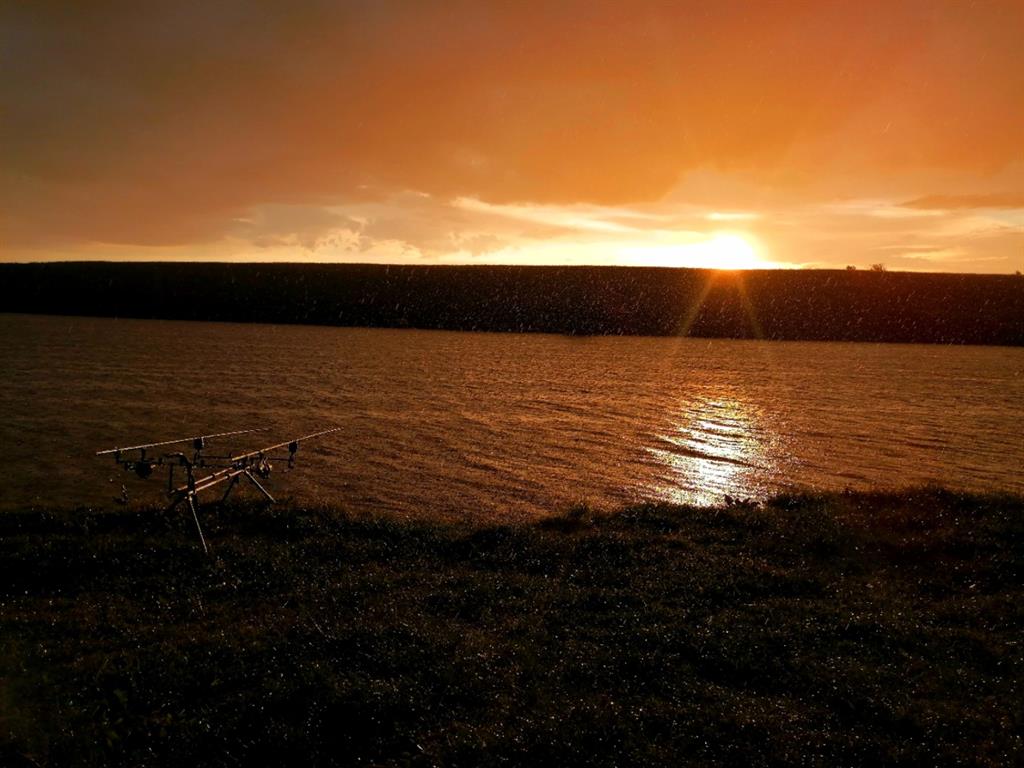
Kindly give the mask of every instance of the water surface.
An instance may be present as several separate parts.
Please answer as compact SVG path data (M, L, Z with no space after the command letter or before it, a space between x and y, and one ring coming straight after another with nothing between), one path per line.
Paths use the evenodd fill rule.
M511 520L551 513L581 500L606 507L643 498L707 504L731 496L761 498L791 488L895 487L934 481L964 489L1024 491L1024 350L1013 348L495 334L0 315L0 431L6 455L0 509L32 504L111 505L123 482L135 500L162 499L159 480L141 482L91 454L98 449L199 433L263 426L267 434L229 441L224 448L254 447L334 425L342 431L300 450L298 468L290 473L274 470L269 486L280 495L302 501L330 501L358 512Z

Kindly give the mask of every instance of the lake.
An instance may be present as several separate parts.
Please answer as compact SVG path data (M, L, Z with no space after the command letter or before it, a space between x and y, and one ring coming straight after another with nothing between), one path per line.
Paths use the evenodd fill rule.
M556 512L582 501L605 508L640 499L709 504L731 497L760 499L786 490L891 487L936 482L962 489L1024 492L1024 348L781 342L625 337L590 337L203 323L0 314L0 427L5 461L0 510L30 505L111 506L125 484L133 501L163 501L164 473L143 482L93 453L100 449L205 433L262 426L266 432L220 442L227 450L260 446L336 425L341 431L301 447L296 470L275 469L268 486L276 495L302 502L328 501L355 512L481 520L520 520Z

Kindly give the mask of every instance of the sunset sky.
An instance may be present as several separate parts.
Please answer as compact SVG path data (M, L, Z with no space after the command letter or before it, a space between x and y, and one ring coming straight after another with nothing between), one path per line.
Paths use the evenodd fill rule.
M942 2L404 2L239 2L5 2L0 17L0 260L104 259L347 262L641 264L724 267L886 265L891 269L1005 273L1024 268L1024 1Z

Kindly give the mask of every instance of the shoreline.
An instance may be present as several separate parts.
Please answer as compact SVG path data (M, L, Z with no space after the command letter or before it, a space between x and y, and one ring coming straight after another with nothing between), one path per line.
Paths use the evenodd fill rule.
M290 321L234 320L157 317L139 315L83 314L10 310L0 309L0 315L61 320L104 320L142 323L255 327L268 329L293 328L334 329L340 331L378 331L392 333L461 334L547 336L564 339L584 341L591 339L625 340L688 340L696 343L709 342L728 342L756 344L769 343L773 345L830 345L834 344L897 347L915 347L988 348L1004 350L1024 348L1024 343L1006 343L943 341L895 341L879 340L799 338L760 338L749 336L698 336L626 334L622 333L585 334L557 331L470 329L392 325L346 325Z
M1 592L0 757L15 765L179 763L216 764L262 759L289 764L476 764L775 764L954 763L996 766L1024 758L1017 695L1024 682L1024 496L924 490L782 495L767 502L706 508L647 503L600 516L584 506L535 523L511 525L435 524L349 516L337 508L240 504L203 517L213 557L204 557L189 516L151 511L26 511L0 515Z

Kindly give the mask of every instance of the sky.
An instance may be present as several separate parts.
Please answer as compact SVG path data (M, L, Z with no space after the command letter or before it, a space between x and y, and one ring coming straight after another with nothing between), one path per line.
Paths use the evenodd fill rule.
M1006 273L1024 269L1024 7L1022 0L679 2L484 2L265 2L46 2L3 3L0 15L0 261L85 259L433 263L598 264L724 267L885 267L900 270Z

